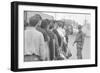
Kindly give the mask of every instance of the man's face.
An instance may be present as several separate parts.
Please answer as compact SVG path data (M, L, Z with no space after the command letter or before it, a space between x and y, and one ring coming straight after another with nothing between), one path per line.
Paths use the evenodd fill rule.
M56 23L53 25L56 30L57 27L57 23Z
M80 29L82 28L78 29L80 31L83 29Z
M38 25L38 26L42 26L41 25L42 20L39 20Z

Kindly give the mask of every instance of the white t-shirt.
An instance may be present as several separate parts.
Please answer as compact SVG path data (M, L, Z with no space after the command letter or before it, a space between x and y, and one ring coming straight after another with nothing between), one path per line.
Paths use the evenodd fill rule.
M60 27L57 29L57 30L59 34L64 40L65 44L66 43L65 32L65 30Z
M44 38L42 33L37 30L33 27L27 27L24 33L25 34L24 41L24 46L25 44L24 51L24 55L32 55L33 53L42 57L43 58L44 57L44 53L43 52L45 51Z

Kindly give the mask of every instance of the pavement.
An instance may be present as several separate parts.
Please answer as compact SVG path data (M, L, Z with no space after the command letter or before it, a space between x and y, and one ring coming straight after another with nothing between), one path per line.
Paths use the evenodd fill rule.
M88 37L85 37L83 48L82 53L83 59L90 59L91 47L90 48L91 44L90 46L91 41L89 40L92 38ZM70 35L69 38L69 42L68 46L72 54L72 56L68 59L77 59L77 55L76 57L77 53L76 45L73 46L73 43L75 39L75 36L74 35Z

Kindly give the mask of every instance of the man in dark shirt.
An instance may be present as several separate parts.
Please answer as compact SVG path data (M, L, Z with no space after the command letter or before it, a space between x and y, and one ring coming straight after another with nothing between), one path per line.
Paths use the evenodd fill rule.
M51 32L49 28L50 26L50 20L46 19L42 21L41 29L42 27L45 31L47 36L49 36L48 44L49 48L49 52L50 60L54 60L55 55L54 57L55 46L54 42L55 43L54 37L54 33L52 31Z
M76 43L77 49L77 59L82 59L82 52L84 41L84 35L82 31L82 26L80 24L78 27L79 32L77 33L76 38L73 45Z

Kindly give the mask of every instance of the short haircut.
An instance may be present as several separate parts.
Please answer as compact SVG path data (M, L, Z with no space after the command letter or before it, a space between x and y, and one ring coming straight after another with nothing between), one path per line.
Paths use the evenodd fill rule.
M34 26L32 27L36 26L36 24L43 18L38 14L35 15L31 17L30 16L29 22L30 26Z
M43 21L42 19L41 28L43 28L44 29L48 27L50 23L50 20L46 19L44 19Z
M59 27L64 27L64 22L60 20L58 21L57 22Z
M82 29L82 25L78 25L78 29Z

